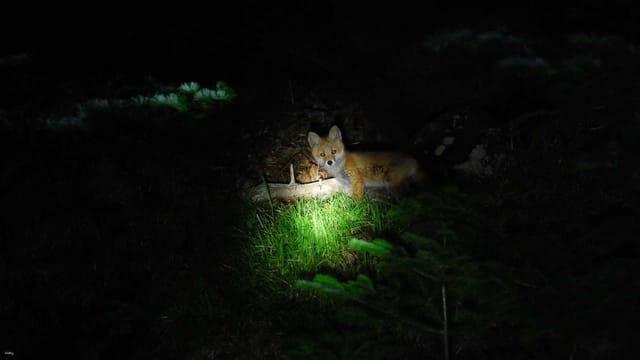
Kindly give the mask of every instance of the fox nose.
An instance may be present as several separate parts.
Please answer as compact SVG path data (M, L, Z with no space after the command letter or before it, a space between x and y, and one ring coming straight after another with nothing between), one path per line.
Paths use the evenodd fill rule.
M328 160L327 163L328 166L332 166L334 161L332 160Z

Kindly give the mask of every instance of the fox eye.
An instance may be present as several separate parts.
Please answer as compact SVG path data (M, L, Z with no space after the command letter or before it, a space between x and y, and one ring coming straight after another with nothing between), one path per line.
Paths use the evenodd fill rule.
M335 154L336 152L335 148L334 150L333 148L331 151L332 154Z
M321 157L325 157L325 153L323 152L321 152L320 155Z

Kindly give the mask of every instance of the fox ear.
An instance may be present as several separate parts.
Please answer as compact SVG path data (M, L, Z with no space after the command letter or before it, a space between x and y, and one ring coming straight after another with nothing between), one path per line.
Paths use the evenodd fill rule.
M341 141L342 139L341 132L337 125L335 125L331 127L329 134L329 138L335 141Z
M308 141L310 146L312 147L316 145L320 142L320 137L317 133L313 132L309 132L308 135Z

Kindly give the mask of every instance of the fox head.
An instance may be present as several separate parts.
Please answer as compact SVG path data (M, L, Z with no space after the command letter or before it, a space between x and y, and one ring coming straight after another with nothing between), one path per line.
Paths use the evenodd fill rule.
M340 130L335 124L330 130L328 137L320 137L316 132L308 132L308 141L311 148L312 155L317 164L322 167L334 176L342 169L344 161L345 151Z

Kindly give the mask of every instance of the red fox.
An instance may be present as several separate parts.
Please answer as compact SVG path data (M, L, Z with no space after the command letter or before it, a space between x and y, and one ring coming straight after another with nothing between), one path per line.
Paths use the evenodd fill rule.
M397 191L406 182L410 180L417 182L422 181L422 174L418 162L413 158L405 154L393 152L350 152L346 150L342 140L340 129L334 125L330 130L329 135L323 138L314 132L308 132L308 139L312 155L316 162L339 181L345 189L353 194L353 198L357 201L362 200L365 188L378 188L383 187L392 191Z

